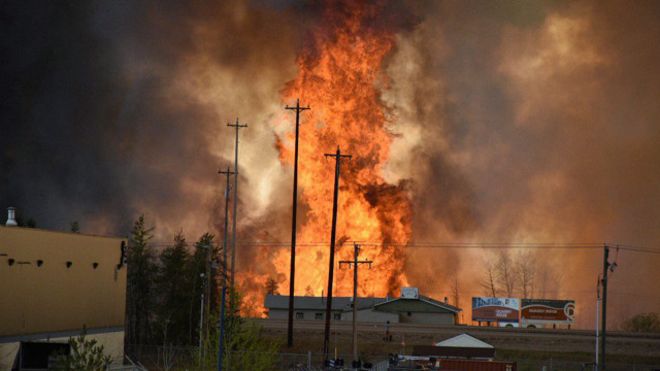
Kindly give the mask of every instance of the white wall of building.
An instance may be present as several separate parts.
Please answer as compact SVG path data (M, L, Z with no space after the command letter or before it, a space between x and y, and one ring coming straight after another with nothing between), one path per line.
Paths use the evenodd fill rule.
M385 323L388 321L391 323L399 323L399 315L395 313L384 312L376 311L371 308L370 308L357 311L357 321L360 322ZM342 321L352 321L352 311L342 313Z
M413 312L408 312L411 314L405 313L400 313L400 322L405 323L435 324L448 325L454 325L454 313L435 313Z

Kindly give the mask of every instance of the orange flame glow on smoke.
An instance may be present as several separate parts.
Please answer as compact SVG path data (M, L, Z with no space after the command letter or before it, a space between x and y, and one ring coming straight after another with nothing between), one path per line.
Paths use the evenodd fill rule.
M360 270L359 295L380 296L393 293L406 281L403 275L404 255L402 246L387 246L388 243L406 243L411 235L411 208L408 196L403 186L387 184L383 177L383 166L387 162L393 135L388 131L386 111L380 100L377 85L382 82L381 65L394 45L394 33L381 28L375 29L366 25L378 17L379 6L356 3L344 4L342 12L330 7L324 13L325 23L314 30L311 47L306 48L298 57L299 73L283 90L283 101L289 103L300 97L301 103L310 106L312 110L302 113L299 146L299 203L307 206L305 214L299 214L298 241L301 246L297 249L296 294L320 295L327 285L327 273L329 257L328 245L309 247L304 243L328 242L331 228L332 198L335 163L332 159L325 159L323 153L334 153L338 145L343 153L352 155L352 160L342 160L337 227L337 248L336 260L352 260L353 250L349 243L342 248L340 244L345 241L367 241L384 245L375 247L365 246L360 256L374 260L373 268ZM295 132L293 128L277 142L281 160L286 164L293 165ZM336 269L334 295L348 295L352 294L352 270ZM288 278L280 284L280 292L288 285L290 251L282 248L274 262L280 275Z

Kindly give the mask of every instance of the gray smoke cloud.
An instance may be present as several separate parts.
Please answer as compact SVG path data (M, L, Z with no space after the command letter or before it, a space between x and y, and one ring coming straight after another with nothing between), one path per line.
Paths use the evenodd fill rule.
M406 170L422 191L415 193L415 237L422 241L561 242L623 241L642 246L658 246L660 217L659 112L654 97L658 96L660 50L651 44L659 35L657 3L643 2L632 9L618 3L494 2L443 2L424 8L425 20L411 36L403 36L389 72L401 81L388 103L398 107L403 153L397 168ZM411 282L441 295L450 293L456 265L463 290L462 306L469 307L469 297L486 294L478 284L487 263L495 259L494 253L469 251L417 251L410 252L408 262ZM554 297L570 297L578 300L580 326L591 326L596 278L602 265L601 251L536 252L540 272L549 268L557 283L548 288ZM639 311L658 311L660 304L652 283L658 279L654 257L621 252L618 263L627 262L609 286L614 324ZM438 277L438 282L429 283L429 276Z
M0 8L1 47L0 206L17 206L24 217L33 217L42 228L66 229L73 220L81 222L82 232L126 235L135 217L144 212L164 241L180 229L193 237L209 230L218 234L222 220L224 181L215 171L233 164L233 131L224 125L237 117L250 126L240 132L240 239L289 240L291 169L279 162L272 122L291 125L292 117L282 110L281 90L296 74L295 57L305 45L306 33L320 18L320 3L285 1L231 1L214 4L117 1L91 4L34 3L5 1ZM660 107L656 102L660 93L659 6L654 2L636 2L634 6L612 2L428 2L391 3L385 13L394 14L405 5L419 20L402 32L382 71L392 80L381 97L390 110L391 131L397 135L385 176L392 183L407 180L413 207L413 240L423 242L465 241L566 242L618 241L634 245L657 246L660 239ZM409 249L405 262L408 282L437 297L449 296L454 275L459 277L462 307L469 306L469 297L484 294L478 284L487 252L453 250ZM554 296L578 299L580 326L590 327L595 280L601 265L599 251L538 252L539 267L561 277L560 284L548 289ZM611 283L612 310L617 321L640 311L659 310L660 300L652 285L659 278L651 257L621 252L618 269ZM247 248L240 251L242 267L262 276L274 271L267 259L254 266L255 250Z

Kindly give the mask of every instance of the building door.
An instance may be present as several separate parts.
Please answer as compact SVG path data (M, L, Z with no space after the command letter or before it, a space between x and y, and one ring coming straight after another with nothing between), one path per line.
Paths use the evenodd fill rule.
M62 354L67 354L71 351L68 343L33 342L22 342L18 354L18 361L14 370L48 370L52 364L56 356Z

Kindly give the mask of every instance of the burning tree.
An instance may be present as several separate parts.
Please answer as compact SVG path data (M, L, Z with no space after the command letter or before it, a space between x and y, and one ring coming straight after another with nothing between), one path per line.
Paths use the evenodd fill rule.
M267 280L266 285L266 293L269 294L275 295L279 295L278 289L278 285L277 281L273 278L272 277Z

